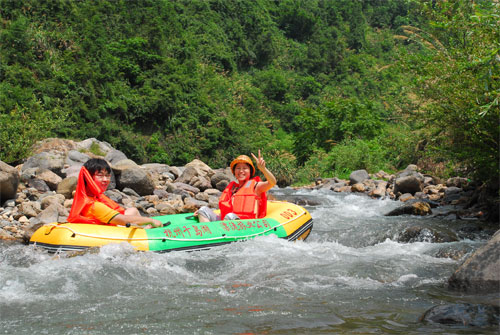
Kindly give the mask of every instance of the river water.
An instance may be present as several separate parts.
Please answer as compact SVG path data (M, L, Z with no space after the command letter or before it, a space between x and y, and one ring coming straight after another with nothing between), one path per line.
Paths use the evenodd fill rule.
M385 218L384 214L401 204L390 200L374 200L358 195L306 190L279 189L271 192L278 199L303 199L314 206L306 206L314 219L314 228L307 241L289 242L271 236L223 246L206 251L166 253L136 252L126 244L109 245L96 252L73 257L58 256L20 244L0 243L0 332L7 334L422 334L496 334L499 329L481 329L423 323L417 320L427 309L435 305L465 302L489 297L468 296L448 291L445 286L447 280L463 259L437 257L444 252L469 253L481 246L486 240L480 236L447 243L430 243L424 239L411 243L399 243L398 238L404 229L415 224L439 227L443 230L456 231L465 222L409 216Z

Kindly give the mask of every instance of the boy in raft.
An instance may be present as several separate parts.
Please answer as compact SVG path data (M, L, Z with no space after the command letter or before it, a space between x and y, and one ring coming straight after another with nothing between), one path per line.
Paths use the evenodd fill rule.
M75 223L101 224L120 225L131 225L136 226L145 225L144 228L161 227L162 223L158 220L141 216L136 207L124 209L104 194L111 180L111 169L109 165L104 159L92 158L87 161L83 166L80 171L73 203L68 218L68 222Z
M231 170L237 181L229 184L223 192L219 200L220 216L208 207L203 206L193 214L199 216L199 222L204 222L217 221L226 219L231 220L261 218L266 215L267 205L267 197L266 192L276 184L276 179L272 173L265 167L265 162L259 149L257 158L253 153L251 154L257 163L257 168L262 172L267 181L261 181L258 176L254 177L255 169L251 159L245 155L241 155L232 161L230 165Z

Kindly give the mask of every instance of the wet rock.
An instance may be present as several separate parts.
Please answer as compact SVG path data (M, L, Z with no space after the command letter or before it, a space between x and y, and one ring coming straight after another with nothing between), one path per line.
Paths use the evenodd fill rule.
M13 167L7 164L0 160L0 204L8 199L15 199L17 190L19 184L20 178L18 171Z
M451 289L466 292L500 292L500 231L497 231L493 237L484 246L479 249L460 266L448 280L448 287Z
M472 327L481 327L498 326L500 319L500 308L496 306L476 304L449 304L445 305L435 306L426 311L419 321L449 325L456 325Z
M395 209L384 215L387 216L397 216L406 214L409 215L418 215L423 216L427 215L432 214L431 208L429 204L425 202L419 201L417 202L409 203Z
M361 183L365 180L370 178L368 172L365 170L356 170L351 173L349 177L350 184L353 185L359 183Z
M439 243L453 242L458 241L458 239L455 233L451 231L438 231L434 229L417 225L416 226L412 226L405 229L398 239L399 242L406 243L422 242Z
M407 202L409 200L415 199L411 193L404 193L406 194L402 194L399 198L399 201L403 202Z

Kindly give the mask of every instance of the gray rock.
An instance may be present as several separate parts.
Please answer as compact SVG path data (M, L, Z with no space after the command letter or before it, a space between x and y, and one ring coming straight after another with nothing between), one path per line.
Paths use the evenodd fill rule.
M23 165L21 170L23 171L30 168L39 168L46 169L50 170L60 176L62 175L62 170L64 167L66 155L62 152L56 151L49 151L47 152L42 152L33 156L29 157Z
M118 179L117 184L120 189L130 188L137 192L141 196L153 194L155 188L153 180L149 176L144 170L138 167L139 168L128 168L122 171Z
M19 211L23 214L28 217L35 217L42 211L40 202L36 201L25 201L27 202L22 202L19 206Z
M56 193L63 195L66 199L69 199L73 197L73 193L76 189L77 183L78 178L76 176L72 176L64 179L58 184L56 191Z
M121 161L122 160L126 160L127 158L127 156L122 152L119 150L113 149L107 153L104 159L110 163L112 165L113 165Z
M214 175L212 176L210 180L211 184L214 188L217 188L217 184L222 181L226 181L227 182L226 186L231 180L234 180L234 178L232 178L232 175L228 175L222 171L216 171Z
M155 189L153 192L153 194L158 196L160 200L161 199L169 197L168 196L168 192L164 190L160 189Z
M176 188L176 189L174 192L178 190L186 191L195 194L200 192L200 189L197 188L188 184L180 182L175 182L174 184Z
M11 199L15 198L20 178L19 174L15 168L7 164L0 160L0 204L7 200L7 199Z
M448 285L450 289L466 292L476 293L482 292L487 293L500 292L500 229L494 235L484 246L480 248L462 264L448 280Z
M361 183L365 180L371 178L366 170L356 170L351 173L349 177L350 183L350 185L355 185L353 184Z
M89 151L90 151L91 148L93 144L97 144L99 149L102 153L106 154L112 150L113 150L112 146L108 143L103 141L100 141L95 138L89 138L80 142L76 143L77 149L83 149Z
M403 193L401 194L407 193L414 194L418 192L422 191L422 184L420 179L419 177L414 175L409 176L397 177L394 184L394 193Z
M125 187L122 191L123 193L127 195L132 196L139 198L140 196L139 194L132 189L127 187Z
M36 178L43 180L51 190L56 190L58 185L62 180L60 176L48 169L38 168L36 172Z
M419 215L423 216L427 215L432 214L432 211L430 205L426 202L420 201L416 201L418 202L413 202L397 208L393 210L386 214L384 215L387 216L397 216L406 214L411 215Z
M445 304L447 305L435 306L426 311L420 319L420 321L450 325L474 327L481 327L498 326L500 321L500 308L496 306L476 304Z
M65 163L69 165L76 165L80 166L83 165L86 161L90 159L90 156L87 155L76 150L70 150L67 155Z
M43 180L36 178L34 179L30 179L28 182L28 186L33 188L40 192L49 192L50 190L49 186Z

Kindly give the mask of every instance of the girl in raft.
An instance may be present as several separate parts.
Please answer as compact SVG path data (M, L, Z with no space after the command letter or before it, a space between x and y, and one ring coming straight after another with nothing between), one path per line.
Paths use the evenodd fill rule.
M111 180L111 169L108 163L102 159L93 158L88 160L83 166L80 171L73 203L68 218L68 222L77 223L142 226L144 228L161 227L162 223L158 220L141 216L136 207L124 209L104 194Z
M245 155L240 155L230 163L230 168L237 181L229 184L225 189L219 199L220 216L212 210L204 205L193 214L199 216L199 222L204 222L217 221L226 219L231 220L261 218L266 215L267 207L267 197L266 192L276 184L276 179L272 173L265 167L265 162L259 149L257 158L253 153L251 154L257 163L257 168L262 172L267 181L262 181L258 176L254 177L255 169L251 159Z

